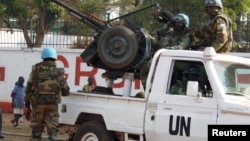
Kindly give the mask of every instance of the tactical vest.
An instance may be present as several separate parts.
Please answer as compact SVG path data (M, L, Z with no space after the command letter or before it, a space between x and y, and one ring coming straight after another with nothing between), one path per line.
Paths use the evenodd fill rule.
M161 48L165 48L173 46L179 45L183 38L190 37L190 35L189 30L186 30L182 31L182 33L170 32L168 34L161 38L160 42L160 46Z
M210 40L214 40L215 39L217 35L216 36L211 26L209 26L210 24L215 22L216 19L217 21L217 18L220 18L225 20L226 24L226 28L228 36L227 39L228 39L220 49L215 52L221 53L225 53L229 52L232 48L233 38L232 27L232 23L230 18L223 14L219 14L216 16L211 20L205 23L204 22L203 29L203 40L204 38L206 42L204 43L205 45L210 44Z
M55 68L57 67L53 64L43 64L43 61L42 63L36 64L36 68L35 73L33 77L33 86L35 87L36 91L35 98L36 96L36 104L56 104L60 102L60 93L61 89L60 78L62 74L63 76L64 70L63 68Z
M228 38L228 39L221 49L220 48L217 52L221 53L226 52L228 52L232 50L233 40L232 24L232 23L231 19L224 15L224 14L220 14L218 15L213 19L216 19L218 17L225 19L227 28Z

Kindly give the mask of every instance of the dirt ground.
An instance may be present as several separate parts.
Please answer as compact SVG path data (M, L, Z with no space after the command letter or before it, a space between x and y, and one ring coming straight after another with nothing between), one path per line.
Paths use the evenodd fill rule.
M3 123L3 127L6 126L12 126L11 122L9 121L14 118L14 117L13 113L2 113ZM29 127L29 121L27 121L23 116L23 122L19 122L19 126L22 127Z
M19 122L19 124L20 128L17 129L13 127L13 126L10 121L14 117L12 113L3 113L2 115L3 119L2 128L2 133L5 137L4 139L0 139L0 140L7 141L28 141L30 137L31 132L31 128L29 126L30 122L25 119L25 117L23 117L23 122ZM58 133L58 141L66 141L67 135L63 133ZM43 140L41 141L47 141L46 129L43 134Z

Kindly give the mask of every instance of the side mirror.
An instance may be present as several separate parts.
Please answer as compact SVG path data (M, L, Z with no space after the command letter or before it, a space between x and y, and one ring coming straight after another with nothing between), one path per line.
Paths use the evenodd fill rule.
M199 94L198 86L199 87L198 81L188 81L187 85L186 94L188 96L197 97Z

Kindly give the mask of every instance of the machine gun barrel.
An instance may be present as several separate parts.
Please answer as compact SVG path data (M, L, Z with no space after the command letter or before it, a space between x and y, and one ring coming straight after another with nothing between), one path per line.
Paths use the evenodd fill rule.
M123 18L133 14L147 9L158 5L157 3L153 4L152 4L148 6L137 10L124 15L118 17L110 20L106 22L108 22L109 23L115 20Z
M86 15L75 9L64 2L60 0L50 0L53 2L63 7L69 11L71 15L72 15L81 21L85 23L93 29L98 32L100 32L108 28L109 28L109 27L108 23L97 17L93 15L87 14L89 15Z

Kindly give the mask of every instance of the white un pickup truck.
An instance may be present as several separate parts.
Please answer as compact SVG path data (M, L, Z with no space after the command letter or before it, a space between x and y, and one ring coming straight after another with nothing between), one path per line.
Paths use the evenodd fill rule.
M144 92L145 98L132 97L131 88L131 84L133 80L133 75L129 74L124 75L125 83L123 94L113 94L93 92L94 93L78 92L72 93L67 97L63 97L59 106L60 116L59 122L69 135L69 140L82 141L164 141L208 141L208 125L245 125L250 124L250 59L222 54L217 54L213 48L209 47L203 51L179 50L173 50L161 49L156 52L152 60ZM200 70L199 82L188 82L186 94L182 95L170 93L170 88L177 80L181 79L182 73L186 66L192 64L196 64ZM201 94L198 89L198 85L204 90Z

